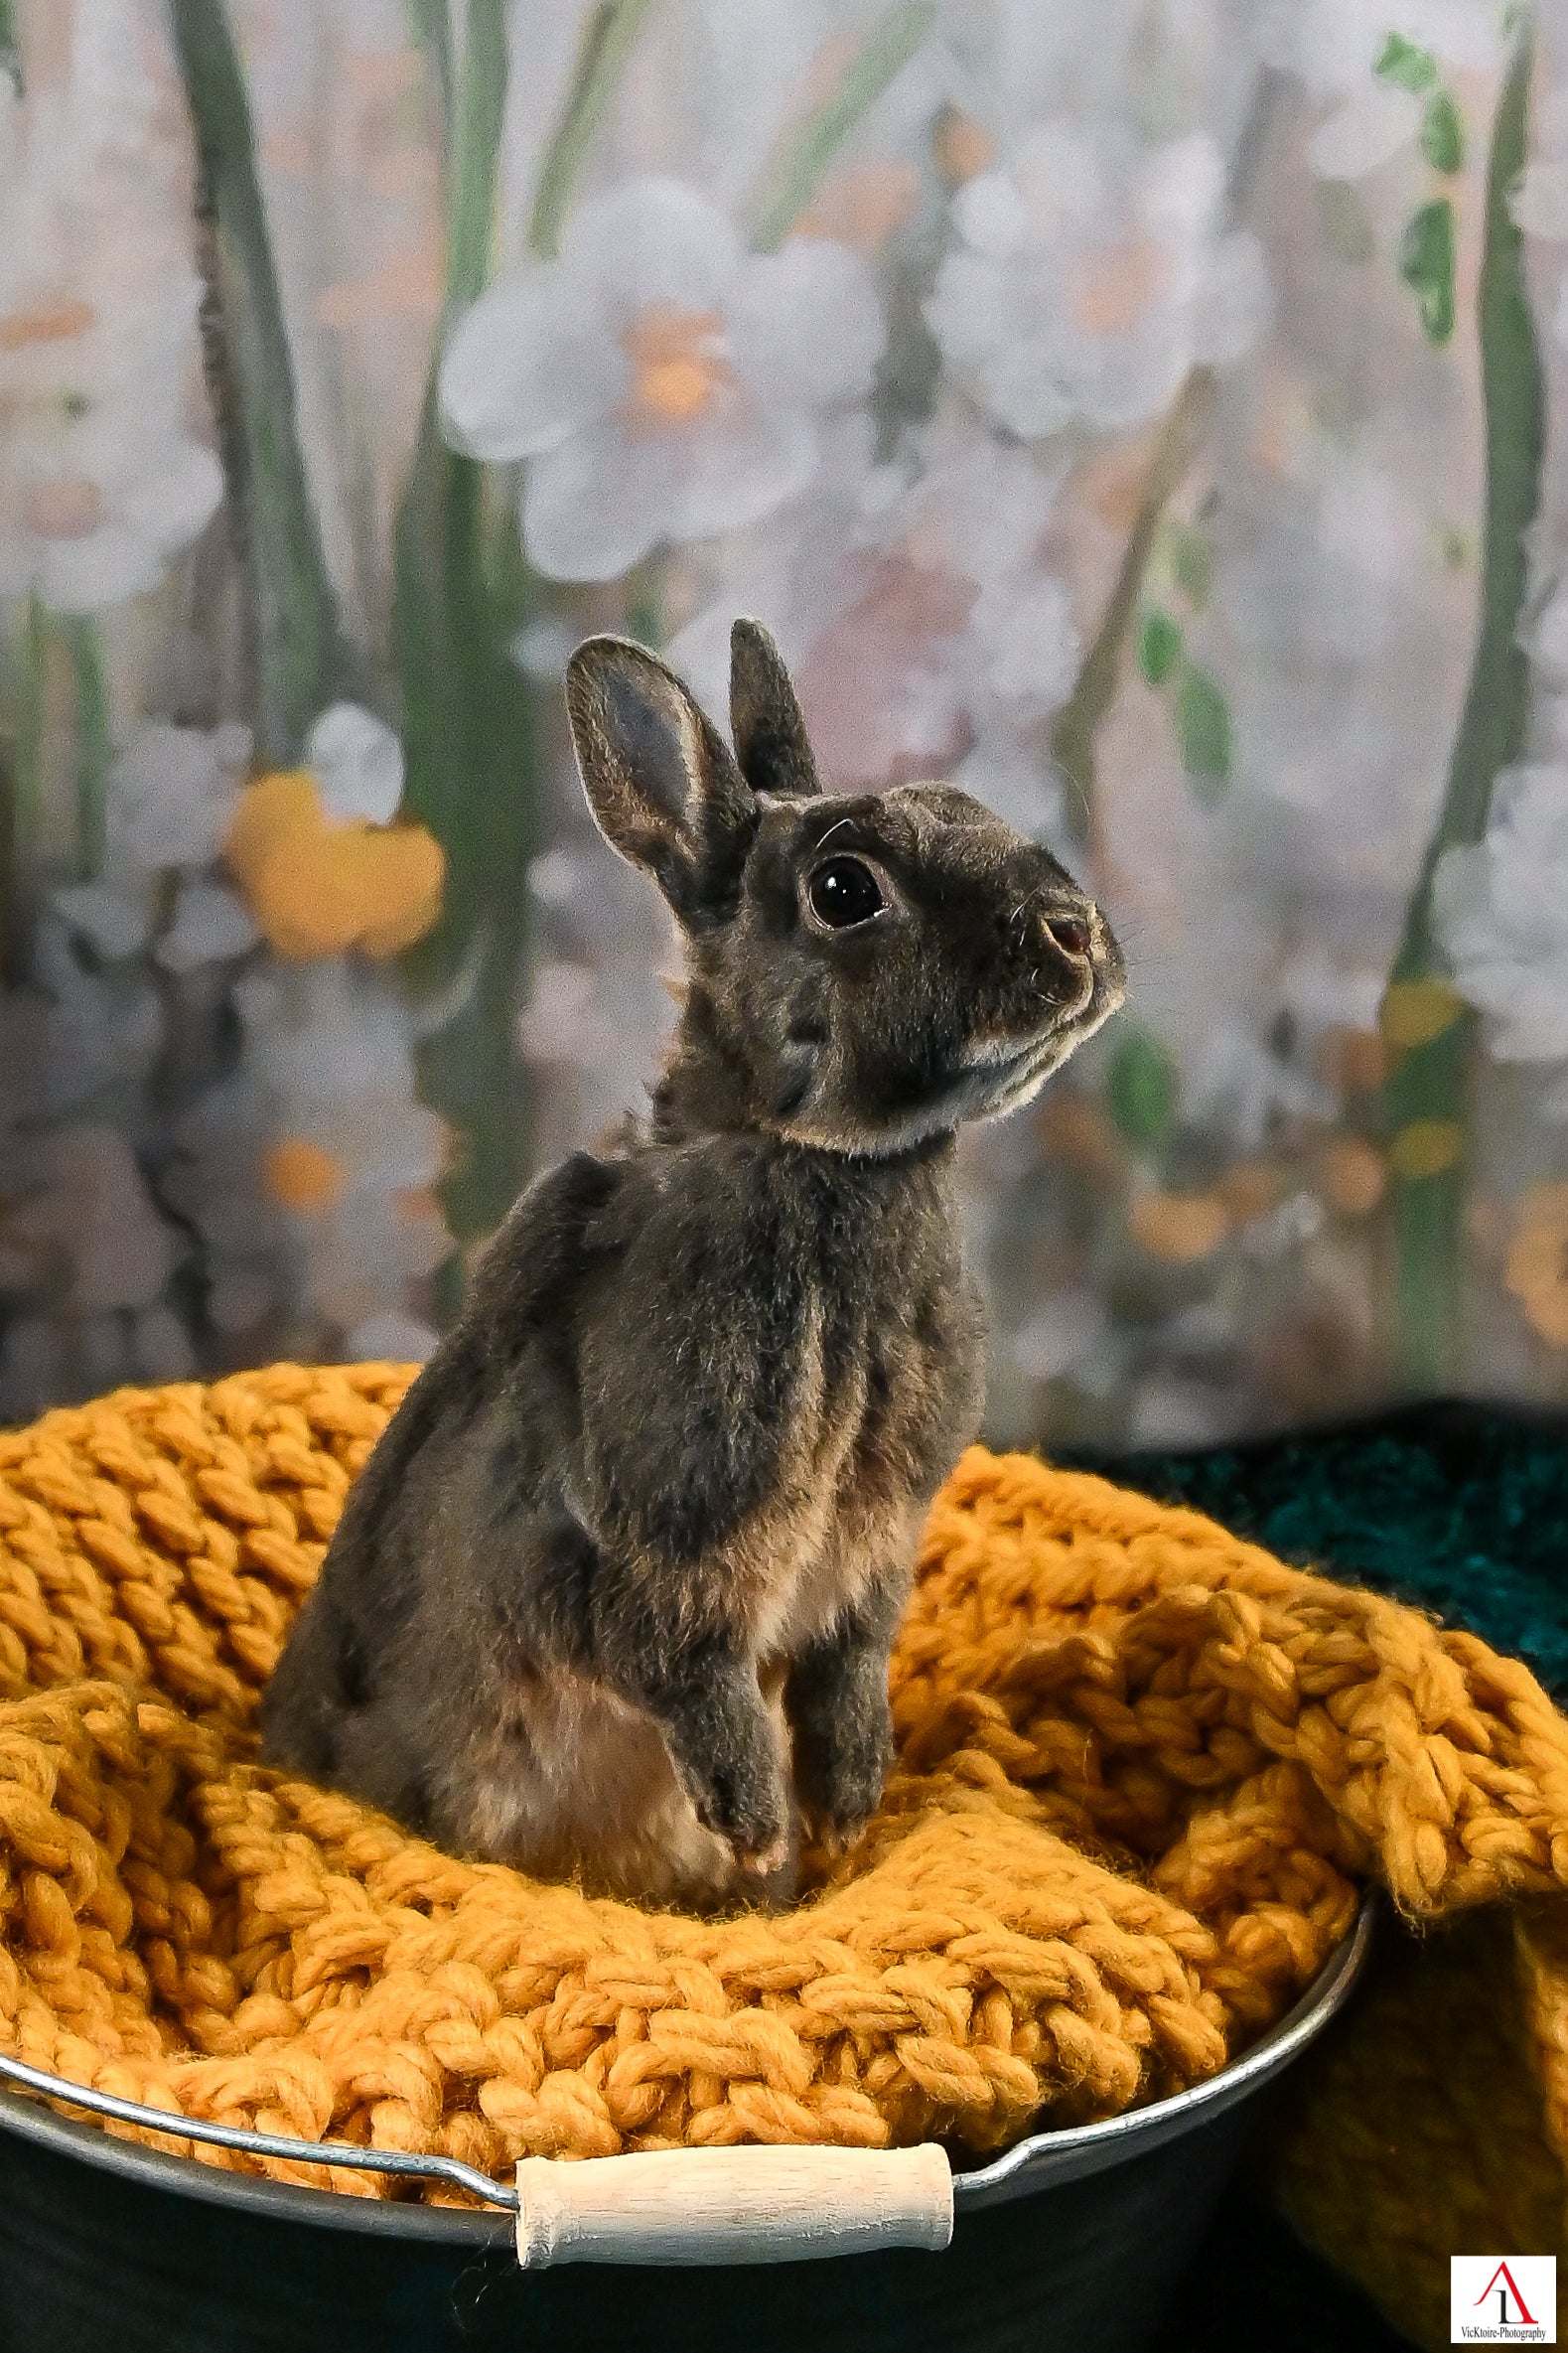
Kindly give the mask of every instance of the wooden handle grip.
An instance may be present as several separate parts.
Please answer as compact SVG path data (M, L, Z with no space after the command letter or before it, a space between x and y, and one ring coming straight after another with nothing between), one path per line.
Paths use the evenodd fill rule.
M952 2178L945 2150L929 2144L884 2151L810 2146L743 2146L669 2150L570 2162L538 2157L521 2160L516 2168L518 2254L525 2270L572 2261L659 2266L776 2263L902 2246L939 2250L949 2245L953 2224Z

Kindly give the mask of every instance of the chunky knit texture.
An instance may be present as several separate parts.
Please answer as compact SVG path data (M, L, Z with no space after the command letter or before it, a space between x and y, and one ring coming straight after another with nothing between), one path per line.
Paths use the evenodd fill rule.
M959 2153L993 2150L1032 2127L1109 2114L1212 2074L1294 1999L1353 1920L1358 1877L1378 1876L1416 1919L1568 1886L1568 1729L1526 1670L1393 1602L1293 1570L1204 1519L1018 1456L966 1455L933 1510L892 1671L899 1766L867 1838L790 1915L708 1922L639 1910L445 1856L360 1805L254 1765L253 1705L354 1477L409 1380L407 1368L280 1369L214 1384L118 1395L0 1440L0 2045L62 2075L180 2112L303 2135L447 2151L502 2176L517 2157L760 2139L881 2144L939 2134ZM1565 2146L1563 2029L1568 1993L1550 1899L1518 1946L1552 2164ZM378 2195L373 2179L266 2163L263 2169ZM252 2161L169 2138L208 2163Z
M1435 2353L1450 2345L1450 2255L1479 2252L1566 2255L1562 2073L1568 1986L1533 1946L1528 1915L1474 1911L1422 1938L1386 1937L1342 2032L1332 2033L1289 2081L1273 2135L1273 2183L1279 2200L1303 2236L1365 2288L1398 2328Z
M1546 2095L1563 2064L1568 1997L1526 1945L1564 1910L1549 1899L1544 1905L1475 1911L1399 1934L1386 1922L1358 1995L1276 2098L1272 2186L1303 2237L1376 2300L1401 2332L1438 2352L1450 2344L1450 2252L1492 2250L1568 2255L1563 2166L1548 2117L1568 2118L1568 2087ZM1373 1584L1521 1653L1560 1701L1568 1694L1568 1425L1481 1402L1426 1401L1334 1429L1294 1432L1189 1456L1124 1459L1116 1474L1165 1499L1205 1510L1295 1561L1332 1563L1335 1574ZM1226 2271L1228 2307L1297 2351L1362 2343L1354 2313L1302 2258L1259 2268L1261 2246L1279 2247L1238 2199L1206 2256L1206 2278Z

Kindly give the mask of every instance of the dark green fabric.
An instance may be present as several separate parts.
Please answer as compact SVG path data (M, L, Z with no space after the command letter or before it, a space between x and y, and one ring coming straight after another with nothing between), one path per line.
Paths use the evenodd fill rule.
M1354 1425L1199 1454L1080 1460L1127 1486L1198 1509L1296 1564L1389 1592L1525 1659L1549 1690L1568 1694L1568 1419L1549 1420L1454 1402L1413 1407ZM1367 2300L1302 2246L1243 2184L1229 2192L1188 2277L1154 2353L1253 2353L1263 2344L1280 2353L1398 2353L1404 2345Z

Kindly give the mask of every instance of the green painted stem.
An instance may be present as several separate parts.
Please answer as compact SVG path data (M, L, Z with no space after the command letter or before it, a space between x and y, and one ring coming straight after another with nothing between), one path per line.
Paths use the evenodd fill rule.
M113 754L107 685L100 633L96 622L88 615L64 616L61 627L70 655L74 686L75 750L77 782L77 854L80 879L91 880L102 870L105 846L107 777Z
M843 142L926 40L939 13L931 0L898 0L875 25L832 92L807 116L769 173L754 203L752 244L760 252L777 251L809 204Z
M21 984L27 974L37 848L42 809L42 770L47 647L45 610L36 595L29 599L19 640L10 653L7 673L10 705L15 715L13 735L0 758L0 979L11 986Z
M37 594L29 597L20 655L20 678L17 699L17 744L12 832L12 869L18 891L27 891L33 879L31 869L37 855L42 821L46 679L48 661L48 616Z
M447 859L445 910L436 934L409 956L407 970L417 990L436 988L477 959L468 1001L420 1049L421 1096L454 1127L460 1147L442 1193L448 1224L462 1243L486 1236L502 1218L527 1173L529 1106L513 1034L527 935L526 866L536 844L542 745L536 697L507 650L537 595L521 555L514 507L491 514L484 469L442 444L434 372L397 531L392 645L401 686L409 803L441 843ZM455 103L447 279L448 317L479 297L492 269L496 179L507 77L504 0L469 0L463 72ZM540 257L553 254L580 170L651 0L606 0L589 21L575 74L542 164L529 241Z
M1524 275L1521 238L1508 210L1508 196L1525 163L1532 51L1527 24L1521 32L1499 95L1488 172L1485 236L1477 309L1486 435L1486 497L1479 632L1465 707L1457 733L1440 820L1424 855L1390 976L1391 986L1423 978L1438 961L1432 932L1432 883L1443 852L1484 839L1497 776L1523 751L1528 710L1528 673L1519 636L1527 582L1526 534L1537 513L1544 435L1544 389ZM1463 1157L1437 1175L1396 1179L1393 1205L1398 1253L1397 1327L1400 1376L1415 1391L1450 1386L1462 1370L1464 1208L1469 1173ZM1384 1090L1387 1124L1393 1135L1417 1120L1465 1124L1475 1017L1462 1013L1433 1039L1400 1055Z
M20 42L18 37L14 0L0 0L0 70L10 78L15 94L19 97L25 96L25 74Z
M540 259L554 259L580 172L653 0L601 0L585 24L573 74L558 121L540 166L528 230L529 249Z
M507 85L506 11L500 0L470 0L461 83L457 93L451 169L453 195L448 236L446 289L448 312L466 307L478 297L490 277L494 240L497 168Z
M1067 819L1076 839L1096 846L1096 736L1115 701L1129 638L1166 510L1205 441L1213 411L1217 378L1210 366L1193 367L1178 390L1157 436L1143 481L1138 508L1106 605L1081 662L1069 696L1058 716L1051 734L1051 756L1074 789ZM1265 70L1257 79L1231 155L1224 216L1231 225L1239 220L1254 180L1278 98L1279 75Z
M253 574L259 676L259 732L263 753L275 762L297 759L310 722L332 698L345 666L340 627L298 434L293 365L256 168L253 132L242 68L221 0L168 0L174 38L192 114L205 196L214 220L218 269L220 364L237 415L230 455L243 469L237 492Z
M1116 696L1128 638L1164 514L1204 439L1212 409L1215 384L1213 370L1201 365L1189 373L1166 417L1146 473L1138 508L1100 623L1079 666L1073 686L1051 731L1052 758L1073 788L1067 818L1076 838L1087 839L1093 831L1096 735Z
M528 607L512 515L491 547L486 527L484 469L442 448L435 428L433 387L421 446L399 516L394 579L393 651L401 686L408 804L441 843L448 862L444 913L438 931L407 959L410 978L421 991L441 986L462 966L478 936L482 945L475 986L466 1003L420 1050L421 1094L456 1130L460 1150L442 1193L452 1231L464 1242L491 1232L515 1196L526 1168L526 1103L513 1038L517 989L526 938L526 864L534 846L539 759L537 722L527 682L505 649Z
M491 522L482 466L445 448L440 434L436 374L433 368L396 532L392 648L400 684L408 805L439 840L448 861L443 916L435 934L406 958L407 975L419 994L440 989L477 954L477 972L467 1001L419 1050L420 1096L452 1125L459 1147L442 1189L447 1220L460 1242L490 1233L512 1202L527 1168L527 1105L512 1032L526 933L525 865L534 845L539 758L533 695L506 649L529 605L513 511ZM447 280L449 316L481 293L492 269L495 186L507 74L504 0L471 0L453 139Z
M453 64L448 7L448 0L404 0L413 40L427 60L435 82L441 114L441 134L444 158L450 160L454 95Z

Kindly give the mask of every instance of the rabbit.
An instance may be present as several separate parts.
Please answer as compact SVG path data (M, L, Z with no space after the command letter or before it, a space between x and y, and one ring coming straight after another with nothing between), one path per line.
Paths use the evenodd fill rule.
M565 687L574 748L591 811L611 846L650 876L674 914L688 968L678 1029L645 1116L536 1178L479 1260L465 1309L410 1388L359 1477L262 1701L264 1758L357 1795L449 1848L645 1903L714 1907L788 1901L804 1834L842 1847L878 1806L892 1746L887 1665L927 1504L978 1426L982 1396L982 1308L963 1261L954 1185L955 1128L1020 1106L1122 1000L1124 962L1104 917L1052 855L949 784L918 784L845 798L823 794L790 679L768 633L745 619L732 632L731 750L671 669L635 643L596 636L572 655Z

